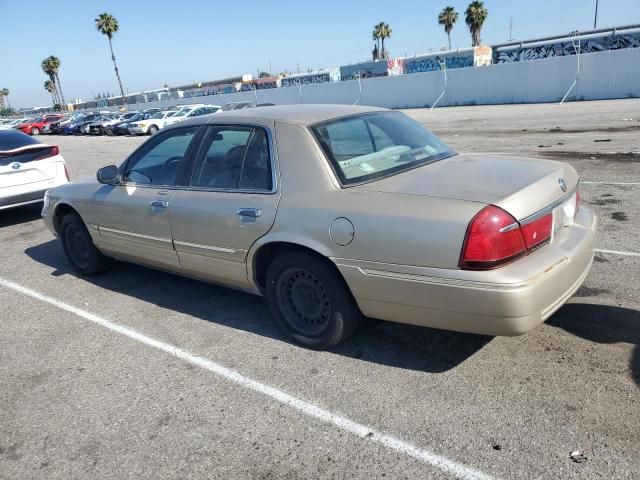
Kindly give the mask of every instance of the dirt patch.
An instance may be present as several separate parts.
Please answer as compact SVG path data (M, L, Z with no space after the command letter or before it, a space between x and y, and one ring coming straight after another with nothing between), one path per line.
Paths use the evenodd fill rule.
M552 159L561 160L565 159L572 160L602 160L606 162L627 163L640 163L640 153L633 152L601 153L566 151L546 151L544 152L539 152L538 155Z
M604 198L600 198L587 202L590 203L588 204L601 206L618 204L622 203L622 201L618 199L608 198L602 199Z
M611 218L618 221L628 221L628 217L627 217L626 213L622 212L614 212L611 214Z
M577 297L591 297L598 296L602 294L610 293L610 290L585 286L583 284L578 290L575 295Z

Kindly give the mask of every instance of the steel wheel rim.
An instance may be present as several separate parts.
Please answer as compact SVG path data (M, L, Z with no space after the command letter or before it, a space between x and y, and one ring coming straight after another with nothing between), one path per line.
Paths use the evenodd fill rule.
M81 229L74 225L70 225L66 230L65 241L69 255L74 264L81 268L85 268L89 265L90 249L90 245L85 233Z
M281 274L277 281L276 292L279 309L285 321L294 331L308 336L320 334L329 325L331 308L328 293L318 278L310 272L301 268L289 268Z

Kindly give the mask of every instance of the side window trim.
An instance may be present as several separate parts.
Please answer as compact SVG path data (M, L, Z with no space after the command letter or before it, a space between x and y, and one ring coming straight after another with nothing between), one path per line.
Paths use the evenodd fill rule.
M263 125L253 124L231 124L215 124L207 124L202 136L198 150L191 163L190 179L184 189L196 191L221 192L224 193L244 193L272 195L278 191L276 155L274 140L274 136L271 128ZM266 132L270 162L271 176L271 182L272 186L271 190L253 189L234 189L196 186L192 185L197 168L203 160L210 145L209 139L213 134L214 129L219 127L238 128L248 128L252 129L250 140L257 129L261 129Z

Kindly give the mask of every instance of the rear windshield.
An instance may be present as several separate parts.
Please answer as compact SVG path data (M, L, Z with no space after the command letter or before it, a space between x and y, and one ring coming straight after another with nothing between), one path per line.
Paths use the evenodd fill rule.
M311 130L331 163L341 183L347 185L365 182L389 176L437 160L456 154L446 144L416 121L399 112L374 112L335 119L311 126Z
M0 130L0 152L12 150L30 145L36 145L42 143L35 138L25 134L17 130Z

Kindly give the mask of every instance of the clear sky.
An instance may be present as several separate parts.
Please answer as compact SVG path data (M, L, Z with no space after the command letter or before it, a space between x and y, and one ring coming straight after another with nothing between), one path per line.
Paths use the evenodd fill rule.
M446 35L437 22L437 14L445 5L453 5L461 14L452 34L453 47L469 47L471 40L462 17L469 0L412 0L382 1L324 0L311 2L302 0L185 1L82 1L0 0L0 88L9 88L11 106L24 107L50 104L50 96L42 87L46 78L40 67L41 59L53 54L61 59L60 81L67 101L73 98L91 99L93 92L119 93L106 38L95 30L94 19L100 12L109 12L119 20L120 30L114 37L114 48L125 90L130 92L222 78L269 69L269 62L273 73L339 66L368 59L373 46L371 36L372 26L382 20L390 24L394 33L386 44L392 56L413 55L439 49L446 44ZM482 33L482 43L491 44L509 40L509 18L513 18L513 39L525 39L592 28L596 0L484 0L489 14ZM598 27L640 23L640 0L599 0Z

